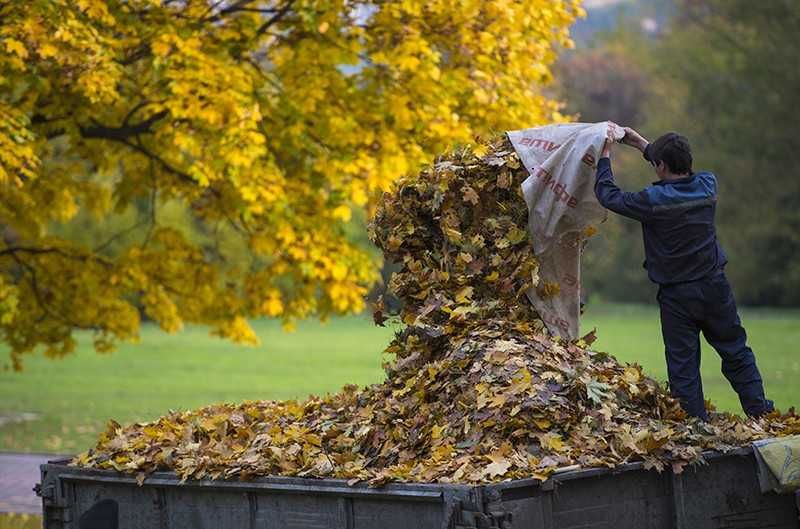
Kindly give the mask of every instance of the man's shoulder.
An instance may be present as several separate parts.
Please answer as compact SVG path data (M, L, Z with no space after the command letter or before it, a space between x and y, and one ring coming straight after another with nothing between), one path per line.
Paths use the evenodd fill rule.
M696 184L697 185L704 188L709 194L715 195L717 187L717 180L716 176L713 172L709 171L701 171L694 173Z
M716 180L716 175L711 171L704 170L702 171L698 171L693 173L694 176L698 179L703 180L707 179Z
M668 182L655 184L647 187L645 191L652 206L657 209L670 209L696 205L715 200L716 192L716 178L713 173L705 171L694 173L691 178L676 182Z

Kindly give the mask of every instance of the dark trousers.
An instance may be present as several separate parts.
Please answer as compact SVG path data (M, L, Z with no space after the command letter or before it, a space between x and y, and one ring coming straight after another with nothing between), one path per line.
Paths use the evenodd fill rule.
M738 395L743 409L749 415L760 415L773 409L773 403L765 398L762 380L756 364L753 352L746 344L746 333L739 318L732 290L725 274L721 270L714 275L692 282L660 286L657 297L660 306L662 333L664 340L670 390L673 396L679 399L685 411L690 415L707 419L700 373L700 348L699 333L702 332L707 342L717 351L722 361L722 372Z

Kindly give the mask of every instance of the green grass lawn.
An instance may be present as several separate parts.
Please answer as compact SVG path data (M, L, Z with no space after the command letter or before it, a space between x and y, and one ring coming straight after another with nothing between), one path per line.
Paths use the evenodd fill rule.
M35 413L37 419L0 426L0 450L39 452L72 453L87 449L108 418L123 422L152 419L172 409L193 408L219 401L237 402L246 399L284 399L335 391L346 383L366 384L382 379L381 353L395 330L376 328L367 317L336 318L326 325L313 322L302 323L296 333L284 333L275 322L256 322L254 326L263 343L259 348L239 347L209 336L205 328L191 327L172 337L150 326L143 327L141 344L124 346L111 355L97 355L83 338L76 354L56 362L35 356L26 359L25 372L0 371L0 415ZM800 340L800 311L745 310L741 311L766 384L768 394L783 409L800 402L800 356L797 351ZM594 348L611 352L623 361L642 363L648 373L663 381L666 375L656 306L590 305L583 319L585 331L597 326L599 338ZM736 397L719 371L719 360L713 349L704 349L703 377L706 394L723 409L739 411ZM0 359L8 353L0 349Z

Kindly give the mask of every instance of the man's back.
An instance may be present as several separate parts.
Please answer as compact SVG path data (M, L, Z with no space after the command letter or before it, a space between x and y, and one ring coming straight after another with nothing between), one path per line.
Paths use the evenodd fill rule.
M717 240L714 221L716 205L716 178L711 172L698 172L681 179L657 182L644 190L653 212L643 221L643 230L646 259L644 265L651 280L659 285L691 281L704 277L724 266L728 260Z

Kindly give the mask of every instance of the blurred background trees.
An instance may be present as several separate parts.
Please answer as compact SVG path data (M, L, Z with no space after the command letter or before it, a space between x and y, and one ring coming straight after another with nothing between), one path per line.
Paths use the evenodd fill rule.
M694 170L712 170L719 181L718 234L731 262L726 269L742 304L784 306L800 304L800 269L794 261L800 253L800 182L796 160L800 147L800 139L795 128L800 112L800 72L795 63L799 51L800 3L786 0L753 3L746 0L694 0L658 1L644 0L637 2L604 2L576 25L577 49L563 53L556 72L560 95L568 102L568 111L578 113L583 121L611 120L635 127L650 139L673 129L688 136L694 150ZM590 242L583 273L588 294L619 301L651 301L655 292L641 269L643 254L639 224L612 215L597 240ZM637 152L616 148L614 169L625 189L638 191L656 177Z

